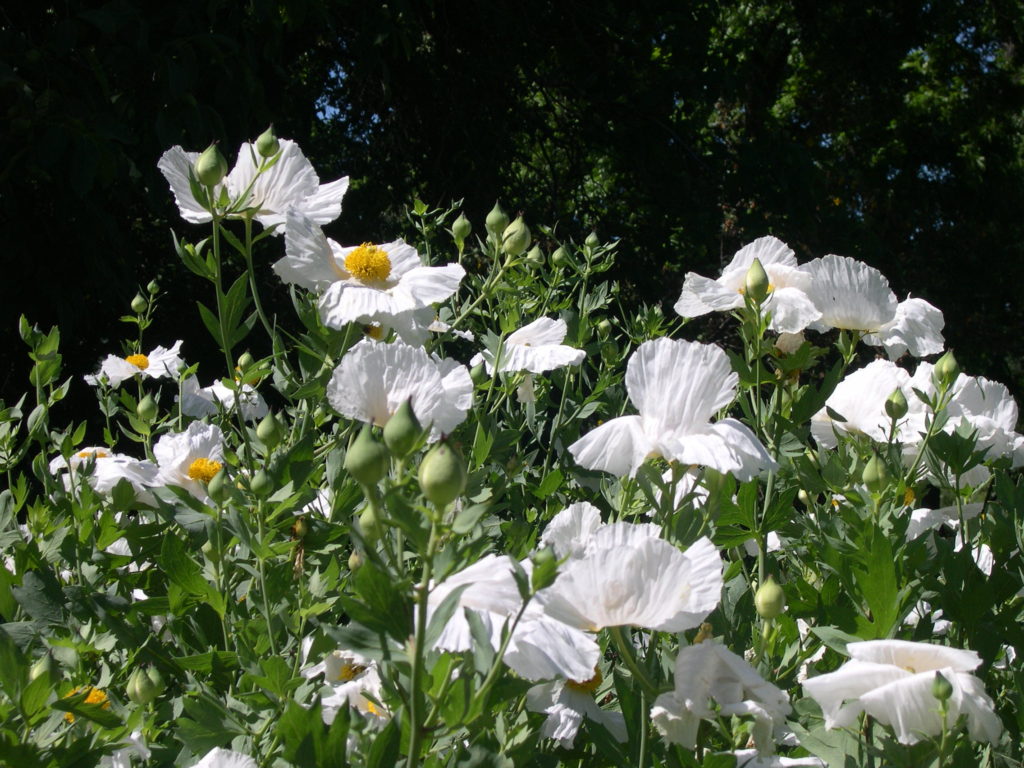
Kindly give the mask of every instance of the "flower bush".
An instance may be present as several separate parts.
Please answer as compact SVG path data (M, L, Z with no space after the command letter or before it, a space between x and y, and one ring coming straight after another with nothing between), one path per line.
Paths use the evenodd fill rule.
M147 338L162 290L151 283L123 319L138 331L117 353L98 349L99 373L62 371L58 331L19 326L33 364L27 396L0 409L0 461L7 483L0 495L0 762L35 766L535 766L1020 765L1024 570L1022 531L1024 437L1016 432L1017 407L1005 386L961 373L951 352L943 352L941 311L919 298L900 302L877 269L833 254L801 265L788 245L768 235L739 250L718 280L687 274L674 313L626 305L618 285L605 279L619 244L569 236L492 210L479 236L459 210L412 205L408 230L388 244L338 245L320 227L339 217L348 179L323 184L295 143L267 134L241 148L232 172L215 147L200 154L173 147L159 161L185 222L173 246L200 288L213 296L198 312L224 367L198 371L180 340ZM102 431L63 415L60 402L72 386L95 388ZM272 270L288 288L295 315L268 315L255 278ZM728 311L737 332L732 342L702 344L700 316Z

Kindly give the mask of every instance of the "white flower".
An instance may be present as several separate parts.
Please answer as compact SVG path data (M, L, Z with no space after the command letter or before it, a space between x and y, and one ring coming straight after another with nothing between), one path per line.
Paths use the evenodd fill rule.
M418 420L423 427L431 429L430 440L438 440L442 434L449 434L464 421L472 403L473 384L467 369L453 360L430 356L424 349L399 343L379 344L364 338L349 350L335 370L327 387L328 401L338 412L346 417L383 427L403 403L409 400Z
M568 625L592 631L606 627L635 626L677 633L698 626L719 602L722 586L722 562L718 551L707 537L702 537L684 552L653 534L657 526L617 523L602 527L593 535L583 557L571 559L563 565L553 585L539 592L537 598L549 615Z
M237 392L219 380L207 387L200 388L198 380L195 376L190 376L181 383L181 396L180 400L182 413L192 418L198 419L217 414L222 407L227 412L234 408ZM256 421L266 416L269 410L265 401L259 393L250 385L236 383L236 387L241 387L241 409L243 418L247 421Z
M568 748L572 746L584 717L604 726L617 741L624 742L627 737L624 716L619 712L602 710L594 700L594 692L602 682L601 673L595 669L592 677L584 681L560 680L534 686L526 692L526 707L530 711L548 714L542 730L542 737L556 739L561 746Z
M640 414L611 419L582 437L568 448L574 458L583 467L633 477L648 456L659 456L688 465L708 466L746 482L761 470L776 466L754 434L738 420L727 418L709 424L713 416L731 403L735 395L738 380L725 353L716 346L663 338L643 343L630 358L625 379L628 394Z
M906 541L912 541L928 531L936 529L945 524L957 527L959 523L959 513L956 505L933 509L921 508L912 511L906 534ZM966 521L978 516L984 508L984 503L978 502L963 504L963 516Z
M952 694L947 702L947 726L952 727L962 714L966 716L968 732L972 739L996 743L1003 727L993 708L993 701L985 694L981 680L969 673L981 664L981 658L974 652L935 645L897 640L876 640L851 643L846 647L852 659L836 671L805 680L804 691L818 702L824 712L826 728L854 726L861 713L865 712L881 723L892 727L901 743L914 744L927 737L940 735L942 728L938 700L931 694L935 673L939 672L952 685Z
M561 344L567 333L565 320L542 317L511 333L503 342L498 355L498 372L511 372L526 371L532 373L543 373L550 370L571 365L579 365L585 357L585 351ZM495 359L489 350L476 355L471 361L471 366L483 362L488 374L493 374Z
M328 327L339 329L351 322L368 323L379 322L395 328L399 334L417 332L413 326L422 320L411 312L445 300L456 292L466 271L458 264L434 267L424 265L415 249L400 239L383 245L365 244L345 248L328 239L313 221L295 211L289 211L285 242L287 255L272 266L284 283L293 283L320 293L319 308L321 319Z
M157 475L157 466L151 462L112 452L107 448L102 446L82 447L66 460L62 455L55 458L48 464L51 474L63 476L65 488L69 488L74 478L80 475L85 476L90 486L99 493L109 495L120 480L127 480L135 491L137 501L148 504L154 501L148 491L148 486L152 485Z
M267 161L260 157L253 144L242 144L234 168L214 190L215 199L224 192L231 204L232 218L240 218L247 209L255 210L254 218L266 227L278 226L274 233L284 232L286 211L294 209L318 224L327 224L340 216L342 199L349 185L348 176L322 186L313 168L294 141L280 139L281 150L273 164L260 174L259 167ZM179 145L164 152L157 165L169 183L182 217L190 223L212 222L212 215L193 196L189 179L200 153L184 151Z
M1005 385L982 377L972 377L961 374L954 385L955 394L948 408L950 419L946 427L947 431L954 429L959 423L966 422L977 433L977 450L987 450L986 459L1010 457L1014 468L1024 465L1024 436L1016 432L1018 413L1017 404Z
M833 328L861 331L865 334L864 341L872 346L884 346L889 357L896 360L908 350L915 358L941 352L944 346L941 332L944 322L941 311L923 300L909 298L901 304L891 289L887 280L878 270L850 257L828 255L805 264L813 278L807 294L821 313L821 318L808 327L821 331Z
M367 715L382 719L389 717L390 713L374 701L381 703L383 688L376 663L352 651L340 649L329 653L322 662L302 671L303 676L310 679L322 674L326 685L331 688L331 693L322 697L322 716L325 723L331 724L342 707L349 706Z
M568 557L582 557L591 538L598 529L604 526L598 509L588 502L578 502L559 512L549 521L540 538L540 547L550 546L559 560Z
M218 426L196 421L189 425L185 432L164 434L152 449L160 469L153 485L173 485L186 489L195 497L205 502L209 499L206 487L223 466L224 454L222 432Z
M148 354L133 354L123 358L113 355L108 355L97 374L84 376L86 383L94 386L105 383L113 387L119 386L123 381L137 375L149 378L176 378L178 372L185 364L179 354L182 341L178 340L170 349L158 346Z
M131 757L138 757L143 761L151 759L151 752L147 747L140 731L135 730L125 740L125 746L109 755L102 757L99 764L100 768L131 768Z
M786 244L774 237L768 236L759 238L738 251L717 281L692 273L687 273L680 298L674 306L675 311L683 317L696 317L715 311L726 311L743 308L746 275L755 258L759 259L769 279L769 293L763 304L764 311L771 313L771 329L778 332L798 333L820 318L821 314L807 294L810 283L810 274L806 268L798 265L794 253Z
M251 757L235 751L217 747L208 752L198 763L193 764L192 768L258 768L256 761Z
M713 719L718 716L749 715L754 718L753 737L760 753L767 754L774 750L774 732L783 725L791 709L787 695L774 685L765 681L749 663L723 646L712 641L705 641L680 649L675 664L675 687L673 691L658 696L651 711L651 720L667 741L692 749L695 744L700 719ZM717 703L717 712L708 705L709 699Z
M745 749L723 754L732 754L736 759L736 768L797 768L801 767L816 768L827 768L826 764L820 759L816 757L791 758L774 755L762 756L754 749Z

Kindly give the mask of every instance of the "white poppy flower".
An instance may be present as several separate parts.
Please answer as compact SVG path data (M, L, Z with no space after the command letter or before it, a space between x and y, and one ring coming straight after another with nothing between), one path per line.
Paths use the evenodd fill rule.
M969 673L980 665L981 659L975 652L935 645L898 640L876 640L850 643L846 648L852 658L836 671L805 680L804 691L818 702L824 712L826 728L853 727L863 711L879 722L892 727L901 743L914 744L925 738L941 735L942 726L937 699L931 694L936 671L951 684L952 693L947 702L947 727L952 727L962 715L966 716L969 736L975 740L997 743L1003 727L980 680Z
M472 403L473 384L468 371L464 366L452 360L429 355L424 349L397 342L392 344L378 344L364 338L347 352L335 370L327 388L328 401L338 412L346 417L383 427L402 404L408 400L420 424L431 429L430 441L438 440L442 434L449 434L464 421Z
M808 294L821 313L821 318L808 327L820 331L836 328L864 332L864 342L874 346L884 346L889 357L895 359L908 352L916 357L942 352L944 344L941 332L944 322L941 311L923 300L910 298L901 304L891 289L887 280L878 270L850 257L827 255L806 264L812 278Z
M611 419L585 435L568 448L576 462L584 467L632 477L648 456L659 456L688 465L708 466L746 482L762 470L776 466L754 434L738 420L727 418L710 424L710 419L734 400L738 380L724 351L713 345L661 338L643 343L630 358L625 379L627 391L639 414Z
M182 382L180 400L182 413L192 418L197 419L215 415L221 410L230 411L234 408L237 392L218 380L208 387L200 387L196 376L189 376ZM266 416L269 411L267 404L260 394L249 384L235 384L241 387L241 409L243 418L247 421L257 421Z
M415 249L400 239L383 245L365 244L352 247L342 247L327 238L314 222L296 211L289 211L285 242L287 255L272 266L284 283L293 283L320 293L319 308L321 319L328 327L339 329L351 322L368 323L379 322L395 328L400 335L416 331L411 325L420 318L410 313L447 299L457 291L465 270L458 264L434 267L424 265Z
M254 145L247 143L241 147L234 168L214 190L215 198L225 193L233 210L240 211L232 218L241 218L243 210L255 209L254 218L266 227L278 226L274 233L285 231L285 214L290 209L294 209L318 224L327 224L340 216L342 199L349 185L348 176L321 186L313 167L293 140L280 139L280 150L273 165L259 174L260 163L265 162L256 151ZM200 153L185 151L178 145L163 153L157 164L170 186L182 217L190 223L204 223L212 221L212 215L193 196L189 179Z
M141 731L135 730L125 739L124 746L111 754L103 756L99 763L100 768L131 768L131 757L137 757L144 761L149 760L151 756L151 752L147 747Z
M98 493L109 495L121 479L127 480L135 491L137 501L148 504L154 502L147 488L154 483L158 470L156 465L151 462L112 452L107 448L102 446L82 447L67 459L62 456L55 457L49 464L50 473L63 477L65 488L69 487L75 476L87 473L88 483Z
M760 261L769 279L769 293L762 305L765 312L771 313L771 329L778 332L798 333L820 318L821 314L807 294L810 283L810 274L805 267L799 266L793 251L783 242L774 237L766 236L757 239L738 251L720 277L714 280L690 272L686 275L680 298L674 306L675 312L684 317L695 317L716 311L728 311L744 307L744 295L747 273L755 258Z
M190 424L185 432L164 434L155 444L153 450L159 469L154 485L172 485L184 488L197 498L205 502L209 498L205 487L222 468L224 459L223 436L219 427L196 421Z
M928 531L939 528L942 524L947 524L955 528L959 523L959 513L956 505L933 509L924 508L913 510L906 534L906 541L912 541ZM984 508L984 502L963 504L963 515L965 520L970 520L978 516Z
M323 674L325 684L332 689L330 694L322 697L322 714L325 724L331 724L342 707L349 706L367 715L382 719L390 718L390 713L375 702L381 702L383 689L376 663L352 651L340 649L329 653L323 661L301 671L308 680Z
M1024 465L1024 436L1016 432L1018 416L1018 406L1005 385L982 377L972 377L961 374L954 385L955 394L949 407L950 419L946 426L946 430L953 430L960 422L967 422L976 433L977 450L988 450L986 458L1010 457L1014 468Z
M594 692L603 681L599 670L593 669L593 676L582 682L570 680L559 680L534 686L526 692L526 707L530 711L548 714L542 729L542 736L558 741L560 746L568 748L572 746L584 717L605 727L618 742L626 742L627 735L623 713L601 709L594 699Z
M251 757L235 751L216 747L208 752L198 763L193 764L192 768L258 768L257 762Z
M651 711L651 721L667 741L691 749L695 746L700 719L713 719L718 716L751 715L755 722L752 735L760 753L767 754L774 750L774 732L783 725L791 707L787 695L774 685L765 681L749 663L723 646L712 641L705 641L680 649L675 664L675 690L658 696ZM712 710L708 700L716 701L717 710Z
M554 369L571 365L579 365L585 357L585 351L561 344L568 330L564 320L541 317L512 333L504 339L498 355L498 372L518 372L543 373ZM471 366L483 362L489 375L494 373L494 355L486 351L476 355L471 361Z
M755 749L746 749L725 753L736 757L736 768L798 768L802 767L813 768L827 768L826 764L819 758L815 757L792 758L773 755L761 756Z
M147 378L176 378L178 372L185 364L179 354L182 341L178 340L170 349L158 346L148 354L133 354L124 358L113 355L108 355L97 374L84 376L86 383L94 386L105 383L113 387L119 386L123 381L137 375Z
M539 592L536 598L549 615L568 625L592 631L607 627L635 626L677 633L698 626L718 604L722 587L722 562L718 551L707 537L703 537L683 552L673 545L652 535L657 526L618 523L601 528L593 536L583 557L569 560L562 567L553 585Z

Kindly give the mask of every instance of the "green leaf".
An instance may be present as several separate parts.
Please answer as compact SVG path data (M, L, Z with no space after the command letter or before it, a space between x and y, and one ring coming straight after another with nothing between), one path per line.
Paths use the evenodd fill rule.
M23 584L19 587L13 587L11 591L19 605L34 619L50 624L62 624L64 620L64 596L57 581L50 573L43 571L29 571L23 575Z
M9 697L14 699L21 690L27 678L28 662L7 632L0 631L0 686Z
M160 554L157 560L161 568L172 582L188 593L195 596L205 596L208 591L208 584L202 575L198 564L189 557L180 539L174 535L169 535L164 538Z
M538 498L542 499L546 498L559 489L564 478L563 474L559 469L555 469L545 476L537 488L534 493Z
M367 759L366 768L392 768L398 764L400 734L397 723L397 718L391 718L386 726L373 740Z
M489 503L481 503L472 505L464 508L457 514L452 524L452 531L457 534L463 535L470 533L490 507Z

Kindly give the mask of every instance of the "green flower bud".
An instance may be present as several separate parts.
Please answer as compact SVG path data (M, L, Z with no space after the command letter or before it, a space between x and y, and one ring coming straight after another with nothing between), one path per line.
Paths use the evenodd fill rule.
M755 258L748 269L745 280L745 293L751 300L758 304L764 301L768 294L770 289L770 281L759 259Z
M205 186L212 187L221 182L228 172L227 162L218 149L216 143L213 143L200 155L195 164L194 170L197 180Z
M34 681L40 677L46 676L47 680L51 682L55 680L59 673L59 668L51 654L47 651L42 657L33 664L29 671L29 682Z
M568 253L563 247L558 247L553 253L551 257L552 263L554 266L563 267L570 264L570 259Z
M145 422L150 422L157 416L158 410L158 406L155 400L152 396L147 394L137 405L136 410L136 415Z
M543 264L545 259L543 253L538 245L535 245L526 255L527 262L535 266L539 266Z
M244 373L250 368L252 367L255 361L252 355L247 351L237 359L237 366L240 371Z
M280 150L280 144L271 124L255 141L255 146L258 153L264 158L268 159L274 157Z
M147 290L150 295L156 295L159 291L159 283L155 280L151 280L147 286Z
M612 323L607 319L602 319L597 324L596 328L598 335L601 339L605 339L610 335L612 328Z
M282 440L284 436L284 428L271 410L261 421L256 429L256 433L257 437L269 450L273 450Z
M935 364L933 370L933 375L936 385L941 389L948 389L955 381L961 372L957 361L951 349L944 353Z
M884 461L877 454L873 454L871 459L867 462L862 473L862 480L868 489L872 494L876 494L886 487L889 480L889 473Z
M490 380L490 376L487 374L485 365L481 362L474 365L470 372L471 379L476 386Z
M596 232L597 231L593 231L585 238L584 244L588 247L592 249L598 247L600 244L600 240Z
M494 207L485 219L485 225L488 232L495 238L499 238L508 225L509 221L508 217L500 206L497 201Z
M755 608L759 616L765 619L773 619L782 613L785 607L785 596L783 590L774 580L770 574L758 589L754 597Z
M363 538L366 543L371 545L379 539L383 532L383 526L380 520L375 504L371 501L364 509L359 518L359 528Z
M950 681L938 671L935 671L931 691L933 696L942 703L946 701L953 695L953 687Z
M146 670L140 668L136 668L129 680L126 690L128 698L134 703L139 706L144 706L150 703L159 695L160 691L158 687L150 678Z
M400 459L405 457L412 451L423 432L422 427L412 408L411 399L404 401L382 430L385 444L392 454Z
M155 667L150 667L147 672L147 675L151 683L156 687L158 694L162 692L166 689L166 684L159 670Z
M141 314L145 312L149 305L147 299L138 292L131 302L131 310L137 314Z
M357 482L364 486L375 486L386 474L388 470L388 453L386 447L374 439L370 424L365 424L356 439L349 447L345 457L344 468Z
M505 229L502 235L502 249L508 256L515 257L524 253L528 248L532 240L531 233L521 214L510 224Z
M546 546L531 557L533 567L531 577L531 585L534 593L549 586L554 582L558 574L558 560L552 548Z
M364 559L360 552L356 550L353 550L348 559L348 567L350 572L355 572L363 565Z
M465 489L467 481L467 472L465 462L460 453L445 440L434 446L426 455L420 465L418 476L420 487L425 497L438 508L442 509L461 495Z
M472 224L462 212L457 219L453 222L451 232L455 243L460 253L463 252L465 241L470 235L472 231Z
M212 499L216 502L221 503L228 497L230 490L228 476L226 470L222 469L216 473L210 481L207 487L207 492Z
M273 489L273 481L269 474L264 470L260 468L252 477L250 483L250 489L255 496L262 497L269 495Z
M898 420L902 418L907 414L909 406L906 398L901 389L897 388L886 400L884 406L886 413L891 419Z

